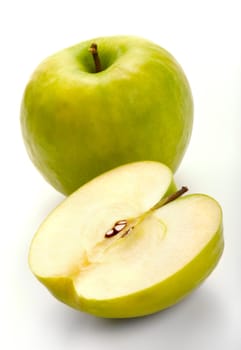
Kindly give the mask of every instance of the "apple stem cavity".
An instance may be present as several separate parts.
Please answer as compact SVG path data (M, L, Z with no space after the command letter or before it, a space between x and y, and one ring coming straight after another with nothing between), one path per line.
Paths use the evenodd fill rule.
M101 64L98 52L98 48L96 43L92 43L89 49L89 51L92 55L94 60L95 68L95 72L97 73L102 71Z
M117 234L121 233L121 238L125 237L128 234L133 230L135 226L139 223L148 215L152 212L175 200L181 196L189 190L186 186L182 186L179 190L172 194L159 200L156 204L147 211L136 218L129 220L129 221L125 219L121 220L119 220L114 224L112 228L105 233L105 238L110 238L117 235Z

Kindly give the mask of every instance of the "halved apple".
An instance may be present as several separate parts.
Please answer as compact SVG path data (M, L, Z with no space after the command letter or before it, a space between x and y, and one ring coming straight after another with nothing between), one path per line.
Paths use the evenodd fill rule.
M172 173L164 164L147 161L124 165L100 176L85 185L63 201L46 219L40 227L33 240L30 248L29 261L32 272L51 292L56 298L75 308L101 317L120 318L141 316L156 312L175 304L201 283L209 275L216 265L223 251L222 212L218 203L207 195L198 194L179 197L185 192L186 188L176 191Z

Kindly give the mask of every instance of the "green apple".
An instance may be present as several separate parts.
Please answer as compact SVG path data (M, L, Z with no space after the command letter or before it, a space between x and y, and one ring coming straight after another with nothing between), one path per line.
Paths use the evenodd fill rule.
M175 172L183 156L191 135L193 112L193 103L189 84L181 67L169 53L157 45L142 38L123 36L96 38L66 49L48 58L42 62L33 74L26 88L23 98L21 110L21 123L23 136L30 158L48 181L59 191L68 195L88 181L106 171L127 163L144 160L159 161L166 164Z
M51 292L56 298L72 307L101 317L116 318L137 317L153 313L175 304L193 290L209 275L216 265L223 251L222 212L218 203L207 195L195 194L179 197L188 189L184 187L176 193L172 172L164 165L158 162L147 161L128 164L102 174L85 185L65 199L43 222L32 241L29 256L29 262L32 272Z

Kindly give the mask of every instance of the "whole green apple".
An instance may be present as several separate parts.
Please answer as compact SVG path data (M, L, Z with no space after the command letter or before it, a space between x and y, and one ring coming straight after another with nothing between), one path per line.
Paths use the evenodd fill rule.
M23 136L30 158L47 180L59 191L65 194L69 194L91 179L104 172L123 164L143 160L152 160L164 163L175 171L181 161L190 138L192 128L193 102L189 84L181 67L167 51L155 44L144 39L130 36L117 36L113 37L98 38L81 43L61 51L42 62L33 74L25 90L21 110L21 124Z

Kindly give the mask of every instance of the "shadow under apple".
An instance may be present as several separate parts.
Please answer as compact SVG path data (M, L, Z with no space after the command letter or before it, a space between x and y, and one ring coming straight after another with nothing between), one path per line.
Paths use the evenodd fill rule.
M216 340L220 338L220 329L224 329L228 318L222 314L221 302L214 293L210 287L206 285L199 288L182 301L170 308L154 314L140 318L124 319L105 319L99 318L73 310L56 302L53 306L52 311L48 310L48 315L45 320L56 335L61 336L64 340L71 339L80 344L86 339L90 342L98 342L98 349L111 349L115 344L115 349L119 349L128 348L128 344L136 343L139 349L146 349L147 344L146 339L158 340L159 346L167 346L170 350L176 344L185 345L185 349L195 349L196 338L200 341L200 334L202 334L203 344L203 349L207 346L215 345Z

